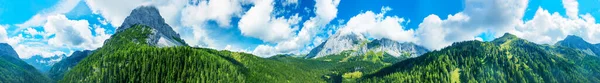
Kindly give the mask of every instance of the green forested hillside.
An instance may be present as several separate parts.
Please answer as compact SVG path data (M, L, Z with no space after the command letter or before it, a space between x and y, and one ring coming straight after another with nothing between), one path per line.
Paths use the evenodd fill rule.
M506 35L491 42L469 41L455 43L451 46L438 51L427 53L419 57L405 60L388 67L382 69L375 73L364 77L360 81L369 82L462 82L497 82L520 83L524 82L547 83L596 83L600 82L600 66L598 57L592 56L576 50L569 48L535 44L519 38L510 34L504 34Z
M28 64L20 59L15 58L11 56L7 56L2 53L0 53L0 83L47 83L52 81L49 78L42 74L36 69L32 66Z
M169 47L161 48L145 45L146 34L149 34L151 28L141 25L136 25L114 35L106 42L104 46L83 60L70 71L65 74L64 79L58 82L107 82L111 83L118 82L205 82L213 83L216 82L232 82L236 83L243 82L325 82L322 78L322 74L316 72L316 69L305 69L292 65L282 63L275 60L265 59L249 54L225 51L218 51L210 49L186 47L185 46L177 47Z
M147 34L151 33L151 28L141 25L136 25L114 35L106 42L104 46L84 59L70 71L65 74L64 79L59 81L68 83L77 82L197 82L231 82L235 83L244 82L260 83L269 82L279 83L284 82L300 82L304 83L335 82L448 82L552 82L566 82L571 83L600 82L600 62L599 58L571 48L559 46L540 45L521 39L509 34L490 42L468 41L455 43L451 46L440 50L427 53L419 57L400 60L385 54L373 52L363 56L350 56L349 52L345 52L335 55L313 59L305 59L282 55L266 58L262 58L250 54L184 46L159 48L145 44Z

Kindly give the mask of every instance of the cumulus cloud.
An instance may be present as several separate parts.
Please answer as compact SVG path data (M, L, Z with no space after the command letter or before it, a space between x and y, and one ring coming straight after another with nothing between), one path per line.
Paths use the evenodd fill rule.
M491 31L498 32L493 35L498 36L508 31L515 26L523 22L521 19L523 17L526 6L527 8L528 0L495 0L491 1L475 0L465 0L465 9L462 11L453 15L448 15L448 18L443 20L436 15L430 15L425 18L416 31L417 39L418 41L415 43L422 45L427 48L433 50L440 49L449 45L453 42L463 41L468 40L475 40L482 39L477 37L478 35L487 31Z
M15 24L20 28L16 30L18 31L27 28L41 26L43 26L47 20L47 18L45 17L58 14L63 14L68 12L74 9L75 7L81 0L60 0L57 5L45 10L44 10L30 18L30 19L21 24Z
M115 27L119 27L127 16L130 14L133 9L144 4L149 4L151 0L85 0L86 4L89 6L93 13L98 14L99 14L105 18L111 24Z
M567 16L570 18L574 19L579 18L578 15L579 10L578 9L578 2L575 0L562 0L563 6L565 8Z
M6 43L8 40L7 32L6 31L7 27L0 25L0 43Z
M311 48L314 46L310 46L317 34L323 31L319 31L326 27L327 24L337 16L337 7L340 1L341 0L315 0L316 2L314 12L317 15L314 17L310 17L310 19L302 23L302 28L289 39L283 41L277 42L275 46L268 45L266 44L257 46L253 52L253 54L258 55L264 57L268 57L277 54L285 53L285 54L289 53L293 53L297 54L307 52L306 50L302 51L302 49Z
M99 41L103 41L109 37L105 34L103 28L96 28L96 31L101 33L97 33L98 36L94 36L91 32L92 27L89 27L89 24L87 20L70 20L63 15L56 15L54 16L50 16L47 18L48 20L44 26L44 31L50 34L54 35L55 36L49 39L48 40L48 44L56 46L64 46L78 48L89 49L87 50L94 49L100 47L103 42Z
M254 2L255 6L251 8L243 15L238 24L239 28L239 29L243 35L260 39L264 41L276 43L290 38L293 37L293 30L292 26L297 25L290 23L295 19L286 19L282 17L275 17L271 15L273 11L273 4L274 6L273 0L260 0L262 1L258 1ZM298 18L298 16L295 17Z
M23 44L20 44L16 45L11 45L15 50L18 54L20 58L29 58L36 55L39 55L43 57L51 57L53 56L66 54L65 52L59 51L54 47L42 45L35 45L29 44L25 45Z
M186 26L196 26L203 25L207 22L205 21L214 20L221 27L230 27L231 18L234 17L239 17L243 11L241 6L241 2L237 0L211 0L209 1L199 1L197 5L188 5L184 8L182 10L182 16L181 20L183 25Z
M595 19L589 14L581 15L582 18L576 17L577 18L568 17L564 17L557 13L551 13L539 7L535 15L532 20L527 21L523 24L518 26L511 32L518 36L533 42L547 44L553 44L563 39L568 35L576 35L581 37L587 41L593 43L600 43L600 37L600 24L596 24Z
M411 30L404 30L404 27L400 24L405 23L405 20L396 16L384 16L385 12L392 10L388 7L383 7L382 9L382 13L376 14L371 11L368 11L357 15L351 18L346 24L346 25L339 30L340 34L359 33L367 36L368 37L374 38L378 39L385 38L401 42L414 42L415 40L414 30L410 29Z

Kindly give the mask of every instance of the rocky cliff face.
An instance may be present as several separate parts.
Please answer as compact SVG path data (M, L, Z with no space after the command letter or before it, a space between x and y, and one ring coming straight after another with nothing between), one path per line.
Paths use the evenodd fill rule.
M370 51L375 52L384 52L393 56L398 57L403 55L409 57L415 57L423 54L429 51L425 48L412 43L403 43L384 38L382 39L377 39L370 41L363 36L364 35L353 33L348 34L335 34L328 39L320 45L311 50L309 54L304 58L317 58L325 56L334 54L338 54L344 51L353 50L352 55L363 55Z
M417 45L413 43L404 42L404 43L399 42L391 40L386 38L381 38L383 39L376 39L368 43L367 46L365 46L359 49L358 54L358 55L367 53L369 51L380 52L384 52L393 56L398 57L402 56L409 57L416 57L425 53L429 51L425 48L421 46Z
M153 6L142 6L133 10L130 15L126 18L121 26L117 29L117 33L122 31L134 25L144 25L148 26L152 28L152 33L147 40L147 43L150 45L162 47L179 46L187 46L187 45L180 37L165 21L160 14L158 10L158 9Z
M348 50L354 50L359 47L362 43L364 46L364 43L362 42L368 41L365 37L360 34L351 33L349 34L343 34L345 35L340 34L336 34L332 36L320 45L311 50L310 53L304 58L315 58L322 57L328 55L340 53L343 51Z
M1 54L5 56L9 56L14 58L19 59L19 57L15 50L10 45L6 43L0 43L0 54Z

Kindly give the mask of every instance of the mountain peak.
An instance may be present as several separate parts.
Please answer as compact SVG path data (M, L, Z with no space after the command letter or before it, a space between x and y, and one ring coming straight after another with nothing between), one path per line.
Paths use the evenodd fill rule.
M152 6L140 6L132 11L128 17L127 16L123 23L117 30L117 32L120 32L134 25L138 24L145 25L158 30L161 33L168 36L178 37L179 38L180 37L165 21L160 14L158 9L156 7Z
M518 39L518 37L514 35L509 33L505 33L502 37L499 38L508 39Z
M569 35L563 40L573 40L582 41L586 41L584 39L578 36L573 35Z
M117 33L122 32L123 32L127 29L136 25L143 25L148 27L152 29L152 34L148 35L149 38L147 40L149 45L162 47L177 46L187 46L187 45L180 37L180 35L175 32L172 28L172 27L167 24L160 14L159 10L156 7L152 6L140 6L132 11L129 16L125 19L122 25L117 29Z
M12 48L12 46L6 43L0 43L0 55L10 56L15 58L18 59L19 59L19 57L15 50Z
M574 35L569 35L563 40L559 41L554 45L559 46L563 46L577 49L583 51L585 53L592 55L596 55L600 54L600 48L597 46L590 43L586 41L582 38Z

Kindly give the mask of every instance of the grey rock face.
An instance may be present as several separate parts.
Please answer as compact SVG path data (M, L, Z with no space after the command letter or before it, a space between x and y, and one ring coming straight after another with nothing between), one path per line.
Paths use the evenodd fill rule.
M317 58L325 56L334 54L338 54L344 51L349 50L353 50L355 51L351 54L355 56L368 54L369 51L378 52L384 52L393 56L398 57L404 55L410 57L416 57L425 53L429 51L426 48L412 43L402 43L388 39L382 38L384 39L376 39L372 41L367 40L365 37L360 34L353 33L349 34L340 35L342 34L336 34L332 36L327 40L320 45L311 50L305 58Z
M383 39L378 39L374 40L367 44L368 45L360 49L360 50L358 54L365 54L369 51L380 52L384 52L396 57L400 57L400 56L408 54L409 56L407 57L416 57L425 53L429 51L425 48L421 46L417 45L413 43L408 43L406 42L402 43L385 38L381 38Z
M16 58L14 59L19 59L19 57L15 50L10 45L6 43L0 43L0 56L10 56Z
M351 33L349 34L336 34L332 36L320 45L310 51L310 53L304 58L315 58L322 57L328 55L340 53L343 51L348 50L354 50L362 43L367 40L365 37L360 34Z
M117 29L117 33L121 32L130 27L137 24L144 25L148 26L152 28L152 33L147 40L148 41L147 43L153 46L167 47L172 46L187 46L187 45L181 38L180 40L180 35L175 32L165 21L160 14L157 8L153 6L142 6L133 10L130 15L126 18L122 25ZM159 42L160 39L164 39L164 42Z

